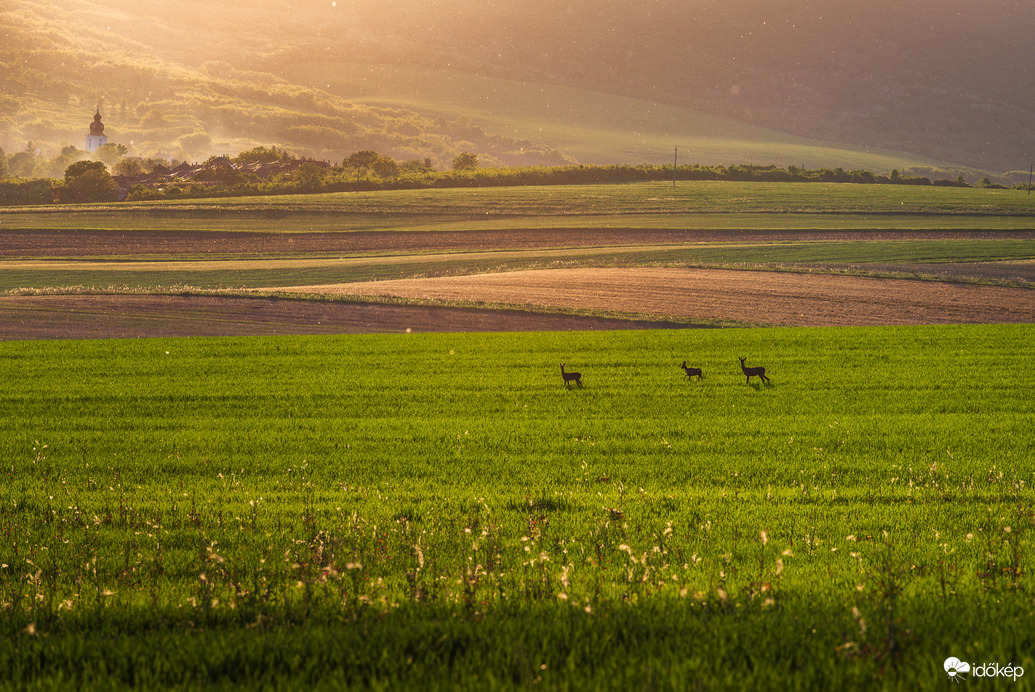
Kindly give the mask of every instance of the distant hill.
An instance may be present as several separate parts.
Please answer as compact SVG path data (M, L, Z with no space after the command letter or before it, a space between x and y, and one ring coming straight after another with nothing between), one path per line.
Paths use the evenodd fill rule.
M430 158L437 166L448 168L454 156L463 151L477 152L484 165L564 164L571 161L556 151L529 141L489 134L458 114L433 118L402 106L383 107L353 103L316 88L290 83L270 73L252 71L249 65L274 47L250 39L247 30L218 34L193 33L181 20L195 15L163 16L141 23L125 11L100 10L101 4L71 0L64 6L14 0L15 9L0 12L0 141L7 153L23 149L28 141L53 152L68 144L82 149L95 108L101 109L111 142L128 145L130 155L171 157L181 160L202 160L213 154L234 153L260 145L275 145L302 154L339 163L348 153L369 148L401 160ZM202 60L218 46L217 54L236 63ZM166 32L165 21L176 30Z
M931 161L920 156L863 147L842 146L810 140L686 108L578 88L507 80L438 69L380 64L375 65L327 63L298 63L285 73L300 83L321 83L329 91L356 103L377 106L406 106L428 114L464 113L467 119L494 133L536 141L578 162L587 164L642 163L700 162L709 164L747 162L786 166L859 168L880 171L921 167Z
M7 0L0 16L0 145L10 152L34 143L80 145L94 109L100 105L113 138L131 147L131 153L191 159L263 145L285 146L296 153L337 161L354 150L373 149L400 159L429 158L443 168L461 151L472 151L489 165L668 162L678 146L684 161L858 167L881 171L927 165L960 165L999 171L1026 169L1035 152L1035 135L1026 124L1035 108L1035 74L1027 32L1035 23L1035 2L943 0L775 3L768 0L656 0L634 3L611 0L498 0L493 3L413 0L373 3L363 0L227 0L217 3L188 0L65 0L55 3Z

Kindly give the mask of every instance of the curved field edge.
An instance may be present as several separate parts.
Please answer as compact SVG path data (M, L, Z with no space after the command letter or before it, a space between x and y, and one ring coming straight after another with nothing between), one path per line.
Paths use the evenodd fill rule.
M949 323L1035 322L1030 290L1023 289L891 279L774 272L718 270L696 270L633 267L536 270L442 278L417 279L281 288L307 294L315 291L346 296L352 295L497 304L611 310L632 314L653 314L690 320L735 321L806 326Z
M933 281L1026 287L1035 284L1035 241L1028 239L949 239L894 241L876 240L802 242L776 241L765 243L700 243L676 245L589 247L527 250L391 252L374 255L343 252L320 257L282 255L226 257L90 257L0 260L0 292L13 293L37 289L58 290L81 286L121 287L131 290L157 290L187 286L203 289L264 288L471 274L551 268L594 267L662 267L747 269L823 274L908 278Z
M13 291L0 298L0 338L95 338L106 335L125 336L367 332L535 329L535 315L544 316L544 328L706 327L775 324L817 325L1034 322L1029 290L1008 287L813 273L657 268L534 270L440 278L253 290L209 290L180 285L162 289L131 287L64 287ZM558 323L565 316L580 321Z
M654 325L660 328L676 327L683 328L710 328L761 327L765 325L742 320L698 318L685 316L595 308L518 303L492 302L477 300L416 298L404 296L352 294L344 295L316 290L311 293L305 289L295 290L254 291L244 295L289 300L303 300L351 304L368 304L392 306L410 306L432 308L450 308L497 312L506 312L533 315L554 315L593 318L640 323L642 325ZM315 290L321 287L308 287Z
M121 338L309 334L351 334L421 332L479 332L624 329L673 329L721 326L710 322L669 320L650 315L622 315L611 312L586 310L526 310L496 306L492 309L458 302L434 305L410 301L305 299L283 295L234 296L221 293L103 294L92 292L84 295L40 294L0 298L0 340L65 339L117 339Z
M0 652L16 681L73 680L85 684L176 684L348 679L362 686L424 682L465 686L543 684L574 687L587 680L617 689L644 676L663 686L728 686L757 680L818 690L840 685L904 687L941 679L946 651L965 660L1031 667L1032 468L1028 435L1033 419L1026 376L1032 355L1032 326L802 329L157 340L4 344L0 351L0 406L9 432L0 442L8 479L0 490L0 522L10 540L0 544ZM772 384L745 383L736 357L767 367ZM582 371L584 388L564 389L557 365ZM682 360L704 368L705 379L688 381L678 365Z

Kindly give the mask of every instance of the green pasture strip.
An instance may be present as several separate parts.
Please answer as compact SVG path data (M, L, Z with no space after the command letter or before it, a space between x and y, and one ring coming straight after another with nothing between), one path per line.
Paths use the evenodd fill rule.
M71 231L79 230L120 232L133 231L226 232L299 233L401 230L438 230L439 225L449 229L455 224L464 224L469 221L467 216L452 217L447 214L426 219L410 214L377 213L337 211L317 212L284 208L279 211L234 212L230 207L224 213L214 209L157 209L143 210L115 208L91 209L82 206L55 212L44 208L29 212L0 212L0 229Z
M680 246L616 247L525 251L457 252L436 254L368 256L336 258L281 258L182 261L22 260L0 261L0 291L86 286L120 286L132 289L190 286L204 289L263 288L330 284L470 273L479 273L557 267L644 266L749 267L785 267L827 263L890 264L1026 261L1035 259L1035 239L967 240L950 239L925 241L781 242L758 244L700 244Z
M946 655L1033 668L1030 592L1035 586L1035 475L1029 369L1035 350L1035 326L726 330L15 342L0 344L0 533L0 659L10 680L124 681L133 665L156 684L235 680L233 676L348 675L360 686L460 671L462 687L536 671L563 683L645 672L654 660L686 660L656 674L662 686L694 680L715 688L733 684L770 659L764 680L818 689L845 684L918 684L933 679ZM770 384L746 383L736 357L767 368ZM593 630L595 647L537 648ZM81 666L100 642L110 645L111 667ZM645 660L617 653L650 631ZM561 363L582 373L583 387L564 388ZM704 380L688 380L678 365L683 361L704 369Z
M525 215L647 213L689 213L808 212L889 214L926 213L986 215L1035 213L1035 202L1022 191L877 185L701 182L687 182L680 186L658 183L639 183L620 185L546 186L384 191L361 193L330 193L284 197L233 198L163 202L161 207L225 211L261 211L286 209L307 211L423 214L428 213ZM127 207L154 208L154 204L132 203Z
M1035 259L1035 240L1002 239L986 240L937 239L933 240L872 240L844 242L834 241L783 241L764 243L706 243L676 247L655 246L648 249L628 249L616 248L612 251L627 262L648 264L729 266L738 264L755 265L779 265L839 263L877 264L961 263L1008 261L1024 261ZM586 250L585 255L600 258L607 255Z
M750 240L750 232L812 232L821 240L824 234L851 231L950 231L959 230L983 232L1035 230L1035 220L1025 215L810 213L781 212L761 213L689 213L683 212L644 214L586 214L487 216L483 213L461 216L445 214L402 214L284 212L269 218L246 214L229 215L196 215L192 213L154 215L145 213L102 210L92 215L77 211L57 213L44 212L4 214L0 209L0 229L37 231L166 232L238 232L284 234L376 231L423 232L505 231L520 232L552 230L561 233L568 230L601 229L629 232L663 230L688 231L744 231Z
M257 266L271 270L376 264L390 265L414 262L499 261L509 259L546 259L597 258L608 253L644 261L657 261L667 258L712 262L757 261L761 258L790 262L954 263L1000 261L1021 261L1035 259L1035 239L976 239L890 240L888 239L847 241L773 241L762 243L702 243L671 245L631 245L523 250L458 250L439 252L397 252L346 254L297 254L273 253L261 256L233 255L219 258L160 256L134 257L82 257L63 259L0 260L0 267L6 271L46 269L56 271L89 269L95 271L163 271L184 272L202 268L206 271L230 271Z
M702 213L673 212L650 214L599 214L539 216L517 216L504 219L480 218L442 222L423 226L401 226L398 230L477 231L491 230L530 231L552 230L562 233L567 230L600 229L635 232L660 230L683 231L743 231L745 240L751 241L752 232L798 232L814 234L817 240L822 240L825 234L835 234L847 231L949 231L960 230L982 232L1035 230L1035 220L1023 215L903 214L827 213L818 212Z
M920 186L807 183L747 183L711 182L651 183L404 190L256 197L220 198L9 209L0 210L0 223L16 222L28 212L43 214L52 219L57 215L74 213L86 228L104 224L89 223L94 218L105 220L112 214L123 215L138 225L150 216L177 215L192 217L202 228L205 223L234 223L244 230L253 222L277 222L279 214L445 215L453 218L473 215L525 217L644 214L740 214L807 213L889 215L937 214L987 217L1006 216L1035 217L1035 201L1023 191Z

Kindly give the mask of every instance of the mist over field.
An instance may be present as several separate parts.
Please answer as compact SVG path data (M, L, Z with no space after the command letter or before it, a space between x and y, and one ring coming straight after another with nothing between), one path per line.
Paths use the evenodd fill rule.
M521 2L308 0L288 3L266 1L66 0L44 3L8 0L0 12L0 145L10 154L30 142L55 150L69 144L80 147L94 109L102 109L112 140L127 145L132 155L195 159L265 144L332 161L366 148L402 159L426 158L443 167L459 152L472 151L487 165L667 161L676 145L693 161L862 166L938 164L975 167L993 171L1026 170L1035 151L1035 137L1029 124L1035 98L1030 27L1035 26L1035 5L1010 0L875 2L730 0Z

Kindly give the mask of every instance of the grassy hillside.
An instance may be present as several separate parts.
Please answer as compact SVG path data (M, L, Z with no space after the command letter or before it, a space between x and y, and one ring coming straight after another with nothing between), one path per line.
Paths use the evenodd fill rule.
M941 0L846 2L773 3L768 0L666 0L636 4L603 0L583 0L567 4L562 12L546 0L497 3L472 7L461 0L446 0L433 6L418 2L390 20L393 36L411 39L395 51L407 64L451 65L482 74L586 88L682 106L810 138L920 153L930 157L1006 169L1028 167L1032 136L1016 127L1016 117L1035 108L1032 72L1010 68L1031 60L1028 26L1035 24L1035 6L1010 0L989 0L979 4Z
M746 162L813 167L831 166L880 172L930 165L934 162L916 155L813 141L683 107L573 87L501 79L450 70L380 64L302 63L292 66L283 73L295 83L318 86L353 103L385 107L404 107L443 117L463 112L474 126L512 138L538 142L582 164L606 164L618 162L670 163L678 146L681 162L722 163Z
M80 146L93 111L101 105L112 140L129 146L132 154L196 159L264 144L335 161L356 149L374 149L399 159L428 158L445 168L459 151L473 151L487 164L667 161L677 145L688 161L768 163L888 170L939 161L1000 171L1027 168L1031 141L1015 124L1030 109L1026 73L1008 69L1008 62L1023 62L1030 49L1017 27L1030 25L1030 7L997 1L977 9L965 4L952 7L820 4L805 11L751 0L633 5L600 1L571 3L561 12L540 0L473 7L450 0L439 3L298 2L165 3L157 0L42 3L10 0L0 13L0 148L19 152L28 140L45 147Z
M10 153L26 149L26 141L52 155L66 145L82 148L95 109L101 109L110 142L128 146L130 155L172 157L182 160L201 160L212 154L234 153L259 145L273 145L337 163L350 152L370 148L401 160L430 158L437 166L448 168L455 154L475 150L487 165L557 164L567 161L559 153L531 142L491 135L454 115L448 119L428 117L408 108L357 105L316 88L291 84L271 74L249 71L246 67L223 62L194 65L175 57L165 57L146 43L152 32L140 33L138 24L127 26L125 13L75 1L61 7L16 0L0 17L0 146Z

